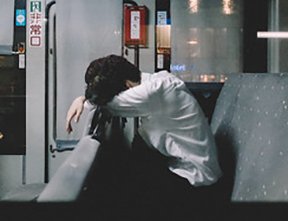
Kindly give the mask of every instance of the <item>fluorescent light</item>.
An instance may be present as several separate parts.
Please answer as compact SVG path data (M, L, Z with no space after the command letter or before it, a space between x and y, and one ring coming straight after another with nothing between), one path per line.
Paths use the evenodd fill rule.
M288 38L288 32L257 32L257 37L260 38Z

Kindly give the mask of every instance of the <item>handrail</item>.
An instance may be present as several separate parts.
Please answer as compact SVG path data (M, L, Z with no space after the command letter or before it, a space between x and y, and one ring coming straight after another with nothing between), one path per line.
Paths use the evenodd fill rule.
M49 123L49 110L48 112L49 104L49 85L48 81L49 77L49 62L48 58L49 54L49 21L50 17L49 14L52 6L56 4L56 1L51 1L46 5L45 12L45 61L45 157L45 165L44 178L44 182L47 183L48 182L49 172L48 162L49 160Z

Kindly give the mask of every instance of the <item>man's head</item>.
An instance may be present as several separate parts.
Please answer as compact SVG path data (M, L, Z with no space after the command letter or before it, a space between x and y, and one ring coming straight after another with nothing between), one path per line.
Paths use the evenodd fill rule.
M104 105L113 99L114 96L127 89L132 86L140 82L140 70L135 66L129 62L124 58L120 56L114 55L111 55L94 60L91 62L86 71L85 76L85 81L87 85L85 93L85 97L93 104L100 105Z

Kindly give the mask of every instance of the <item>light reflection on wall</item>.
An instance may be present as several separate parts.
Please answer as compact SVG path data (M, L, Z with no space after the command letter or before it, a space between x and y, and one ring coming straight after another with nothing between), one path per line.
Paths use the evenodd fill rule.
M191 13L197 13L199 9L199 0L188 0L189 5L189 9Z
M187 42L188 44L193 45L197 45L198 43L198 41L196 40L191 40Z
M224 0L222 1L223 9L223 14L230 15L234 13L234 4L233 0Z

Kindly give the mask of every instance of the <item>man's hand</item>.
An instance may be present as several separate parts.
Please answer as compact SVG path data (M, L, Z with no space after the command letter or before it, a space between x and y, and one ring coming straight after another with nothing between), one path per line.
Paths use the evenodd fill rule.
M73 130L71 123L74 117L74 121L77 122L78 122L82 113L84 108L84 104L85 100L86 100L84 96L79 96L81 97L77 97L72 103L67 113L66 118L66 131L69 133L71 133Z

